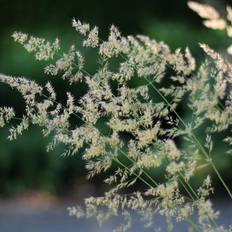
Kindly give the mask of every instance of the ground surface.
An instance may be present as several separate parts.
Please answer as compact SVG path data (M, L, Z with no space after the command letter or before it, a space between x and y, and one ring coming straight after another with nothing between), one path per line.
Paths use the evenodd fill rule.
M94 220L78 220L67 215L66 208L71 205L75 205L75 202L69 201L58 202L49 200L50 201L41 201L30 199L25 198L25 199L5 201L0 201L0 232L69 232L108 232L112 232L113 225L109 224L104 227L100 228L97 226ZM227 225L232 224L232 204L226 203L227 202L218 201L217 206L222 212L223 216L220 220L220 224ZM132 231L135 232L141 232L145 231L137 220L135 220L135 225ZM180 225L173 231L186 231L185 225ZM161 218L156 218L156 225L160 225L162 226L164 222ZM117 221L113 223L120 223L120 221Z

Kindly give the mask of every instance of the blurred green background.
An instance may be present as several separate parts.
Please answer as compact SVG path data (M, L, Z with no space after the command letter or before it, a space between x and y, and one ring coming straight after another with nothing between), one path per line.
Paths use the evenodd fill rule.
M11 39L11 34L17 30L49 39L60 38L64 48L73 43L77 44L77 37L75 32L71 27L71 21L74 17L100 27L102 37L106 36L111 23L117 25L124 35L131 34L145 34L159 41L162 40L169 44L172 49L189 46L194 56L201 60L204 53L198 47L198 42L204 42L217 49L225 50L230 41L224 39L224 32L212 31L203 27L200 18L187 8L186 0L165 1L161 0L132 0L120 0L114 1L108 0L94 1L87 0L83 1L79 0L33 0L29 1L23 0L18 1L0 0L0 73L28 77L35 80L41 81L45 78L43 74L44 64L34 61L33 56L29 54ZM5 196L10 196L32 190L47 191L53 194L63 195L69 193L74 189L78 190L76 186L81 186L85 174L84 165L80 157L74 156L65 158L61 157L62 147L57 148L54 152L46 153L45 147L48 141L41 137L41 133L36 127L11 143L7 139L7 130L0 130L0 195ZM16 106L18 112L21 112L24 106L19 94L5 86L0 85L0 105L11 105ZM222 11L225 5L232 1L223 0L207 1L215 6ZM231 164L225 159L218 159L220 168L225 170ZM63 90L62 82L58 82L59 91ZM89 68L94 70L94 64ZM86 55L91 57L91 53Z

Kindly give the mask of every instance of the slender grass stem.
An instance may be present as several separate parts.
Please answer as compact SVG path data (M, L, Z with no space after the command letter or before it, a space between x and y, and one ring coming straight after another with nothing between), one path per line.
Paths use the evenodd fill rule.
M223 186L231 199L232 201L232 193L231 191L220 174L220 173L216 167L213 162L209 162L209 158L208 154L203 147L195 135L192 131L190 131L191 135L191 136L202 152L206 160L211 166L216 174L223 185ZM158 93L160 97L164 100L167 105L171 107L170 103L169 102L163 95L154 85L154 84L150 82L147 78L145 78L156 92ZM187 126L186 124L179 114L177 113L175 109L172 109L175 114L180 121L182 123L185 128L187 128Z

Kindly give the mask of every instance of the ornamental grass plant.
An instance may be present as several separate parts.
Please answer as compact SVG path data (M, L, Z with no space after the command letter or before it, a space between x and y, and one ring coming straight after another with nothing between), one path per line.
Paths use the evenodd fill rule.
M49 136L51 140L47 147L48 152L62 143L66 148L62 156L79 155L85 160L88 180L104 173L103 181L108 187L103 196L86 198L83 206L72 206L68 208L69 214L78 218L96 218L100 225L112 217L122 217L125 222L114 229L114 232L124 232L131 228L134 214L138 215L148 230L159 231L155 223L155 215L160 215L167 220L167 231L172 231L174 222L186 222L190 231L215 232L232 232L231 226L226 228L218 223L219 212L215 209L211 199L214 191L210 173L206 174L200 186L193 186L191 180L201 168L211 169L219 180L227 197L232 201L232 185L225 181L214 160L213 151L215 147L214 136L219 135L224 138L219 142L228 148L225 154L221 154L221 159L231 154L232 138L231 134L232 122L232 65L229 60L232 53L232 44L227 50L227 54L222 54L212 49L209 45L201 43L200 46L205 54L205 59L199 66L188 47L172 51L167 44L142 35L134 36L123 36L115 25L110 26L108 38L103 40L99 35L98 27L73 19L72 26L79 35L76 43L83 46L82 50L77 49L77 44L72 44L66 53L62 50L60 40L56 39L52 42L17 31L12 35L13 39L30 53L34 54L36 60L46 63L44 72L52 79L43 85L24 77L16 77L0 74L0 82L9 86L20 93L25 102L25 109L23 115L19 115L12 107L1 106L0 111L0 127L9 126L9 139L14 140L26 130L35 125L41 128L43 136ZM228 6L226 10L226 19L222 18L216 9L211 6L191 1L187 5L202 18L205 26L212 29L225 31L228 37L232 37L232 8ZM59 101L61 93L52 84L54 78L59 78L75 87L76 93L72 91L65 93L65 103ZM88 61L83 54L83 49L92 49L96 56L97 69L91 73L86 69ZM182 104L192 117L183 118ZM150 170L160 170L162 181L156 176ZM83 94L76 98L80 86L86 88ZM200 129L204 131L204 137L198 137L196 131ZM197 220L193 219L193 215L197 215Z

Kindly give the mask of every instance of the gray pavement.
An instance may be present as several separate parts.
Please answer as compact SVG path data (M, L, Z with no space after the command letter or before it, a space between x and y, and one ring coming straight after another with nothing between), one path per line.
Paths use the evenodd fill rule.
M55 205L50 206L46 208L41 207L31 208L21 206L17 204L11 203L5 203L0 205L0 232L109 232L113 230L113 226L119 223L121 223L118 219L100 228L98 226L94 220L78 220L72 217L68 217L66 209L69 205L74 205L74 203L66 203ZM220 219L220 224L226 225L232 224L232 204L224 202L217 202L217 206L222 212ZM131 231L136 232L140 232L147 231L149 230L144 230L139 220L135 216L135 225ZM185 224L179 224L174 231L182 232L187 231ZM155 220L156 225L163 226L164 222L161 217L157 217Z

